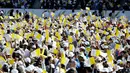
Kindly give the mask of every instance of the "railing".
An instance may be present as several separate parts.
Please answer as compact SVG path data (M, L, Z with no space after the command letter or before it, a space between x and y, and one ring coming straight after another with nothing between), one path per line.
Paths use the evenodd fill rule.
M32 12L32 13L37 15L37 16L41 17L44 12L44 16L47 17L51 16L50 15L50 12L53 11L55 11L55 16L59 16L57 15L64 13L66 15L71 13L74 14L80 11L82 10L74 10L76 11L72 12L72 10L56 10L42 9L14 9L14 11L19 10L20 12L24 12L25 14L26 10L28 12ZM125 13L124 13L129 20L130 20L130 11L125 11ZM106 11L104 11L104 16L109 16L109 13L112 11L108 10ZM0 8L0 10L4 10L5 14L5 16L10 9ZM117 12L120 12L118 16L118 17L121 16L122 11L115 11L115 15ZM84 13L87 11L85 10L83 10L81 11ZM90 11L91 13L95 11L93 10Z

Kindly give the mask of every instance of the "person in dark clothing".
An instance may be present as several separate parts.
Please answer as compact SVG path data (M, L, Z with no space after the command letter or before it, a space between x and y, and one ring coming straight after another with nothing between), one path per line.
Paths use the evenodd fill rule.
M9 12L9 16L15 16L13 14L14 10L12 8Z

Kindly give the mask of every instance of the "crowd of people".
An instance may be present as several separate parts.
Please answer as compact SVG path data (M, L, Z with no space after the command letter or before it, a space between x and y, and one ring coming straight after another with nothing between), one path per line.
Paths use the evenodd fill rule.
M126 10L130 10L130 0L41 0L42 4L41 3L41 8L43 8L47 9L45 8L49 9L47 8L52 9L54 8L59 9L81 9L79 8L85 9L86 6L89 7L94 10L102 9L105 10L111 10L115 9L116 10L120 10L125 9Z
M79 8L85 9L86 6L89 7L94 10L101 10L99 9L108 10L114 10L112 9L119 10L124 10L122 9L126 10L130 10L130 0L4 0L0 0L0 8L33 8L35 5L37 1L39 2L38 7L36 4L36 8L41 9L81 9Z
M33 8L33 3L34 5L35 0L0 0L0 8L28 8L26 9L30 8Z
M56 17L54 11L50 11L50 13L51 17L44 17L44 13L42 18L37 16L38 15L33 14L30 12L23 13L18 11L11 10L8 16L3 14L1 14L0 19L0 73L130 73L130 22L127 18L127 16L123 15L118 18L105 17L102 18L91 13L90 9L86 7L86 13L82 13L82 9L81 11L76 13L77 14L70 14L68 15L62 14Z

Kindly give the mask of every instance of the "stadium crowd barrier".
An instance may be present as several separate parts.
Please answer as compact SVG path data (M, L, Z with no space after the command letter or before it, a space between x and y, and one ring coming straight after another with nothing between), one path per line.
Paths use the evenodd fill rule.
M44 12L44 16L47 17L51 16L50 15L50 11L54 11L54 10L44 9L13 9L15 10L19 10L21 12L27 12L25 11L30 12L34 13L32 14L36 14L36 15L41 17L43 12ZM80 11L82 10L79 10L75 10L73 13L72 10L55 10L55 14L55 16L59 16L58 15L63 13L66 14L66 15L71 13L74 14ZM130 21L130 13L129 15L130 11L125 11L125 14ZM109 9L108 11L104 11L105 16L108 16L111 11ZM0 8L0 10L4 10L4 11L7 16L7 12L11 9L8 9ZM115 11L115 13L120 12L120 14L117 16L121 16L121 13L123 11ZM81 11L84 13L87 11L85 10L83 10ZM96 10L91 10L89 11L93 12Z

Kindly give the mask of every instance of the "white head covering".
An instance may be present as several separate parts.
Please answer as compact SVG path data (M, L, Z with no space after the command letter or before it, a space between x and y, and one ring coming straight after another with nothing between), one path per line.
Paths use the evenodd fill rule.
M16 69L14 69L10 72L13 73L18 73L18 70Z
M26 59L25 57L25 62L31 63L31 60L28 56Z
M87 41L86 40L85 45L89 45L90 43Z
M69 52L68 55L68 57L73 57L74 55L74 53L73 52Z
M27 67L26 70L28 72L30 72L34 70L36 68L32 65L31 65Z

